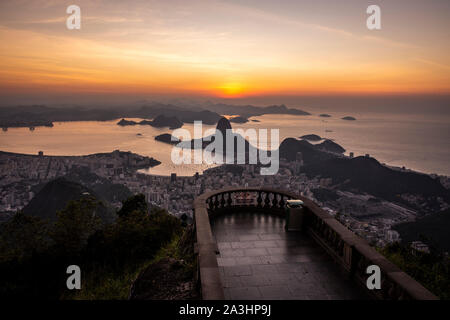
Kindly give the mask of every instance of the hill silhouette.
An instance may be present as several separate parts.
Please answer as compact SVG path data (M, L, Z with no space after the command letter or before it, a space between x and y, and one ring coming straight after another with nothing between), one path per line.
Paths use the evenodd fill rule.
M281 142L279 149L280 157L290 161L294 161L298 152L302 153L303 160L305 165L308 164L317 163L335 157L333 154L321 151L314 145L310 143L306 140L300 140L293 138L287 138Z
M314 134L306 134L308 135L304 135L299 138L310 141L319 141L323 139L323 138L318 135Z
M281 114L304 115L310 115L310 113L299 109L295 109L289 108L284 104L280 105L273 105L264 107L249 105L230 105L222 103L212 103L205 106L210 110L223 114L227 114L240 115L241 117L248 118L252 116L258 116L266 114Z
M413 241L422 240L423 237L428 240L427 242L432 245L438 243L441 248L450 252L450 233L448 232L450 229L450 209L427 215L413 222L410 222L399 224L393 227L394 230L398 231L401 237L402 241L408 243Z
M92 196L99 199L95 192L79 183L60 177L49 182L35 195L23 210L24 214L37 217L51 221L55 221L57 217L57 212L65 209L69 202L78 200L85 196ZM100 206L97 208L98 214L103 221L107 222L111 222L113 219L112 211L104 206Z
M302 153L304 164L301 170L310 177L320 176L326 178L332 178L333 185L340 189L366 193L391 201L404 203L408 206L414 206L421 212L434 212L440 210L438 197L442 197L446 203L450 201L450 191L445 189L439 181L421 173L395 170L381 164L374 158L366 157L346 158L336 152L325 152L322 144L314 145L305 140L298 140L294 138L287 138L279 145L280 157L290 161L294 161L298 152ZM422 206L412 204L401 198L401 194L418 195L423 196ZM327 146L337 151L342 151L340 146L330 141Z
M184 123L192 123L195 121L201 121L205 124L215 124L221 117L220 115L214 112L207 110L203 110L195 111L182 108L172 105L157 104L153 104L150 106L143 106L138 109L134 111L128 111L128 115L139 118L154 118L160 115L164 115L166 117L176 117L180 121Z
M170 129L174 129L179 128L183 126L183 122L178 119L177 117L173 116L158 115L152 120L143 120L139 122L138 122L131 120L127 120L123 118L118 122L117 121L117 125L124 126L144 125L148 125L159 128L164 127L169 127Z
M80 184L86 187L94 192L100 199L110 203L121 202L128 198L132 196L132 192L123 184L115 184L111 182L111 181L92 172L86 167L73 167L64 178L66 179Z
M374 195L391 201L400 200L399 195L404 194L419 194L425 197L435 197L440 196L448 200L450 198L449 191L442 186L440 182L427 175L413 172L406 172L394 170L380 164L376 159L368 157L357 157L352 159L340 157L333 157L326 160L308 164L303 169L306 174L310 176L332 177L334 184L340 184L340 188L347 189L354 189Z
M329 152L341 154L345 152L345 149L338 144L332 141L333 140L326 139L326 140L319 144L315 145L315 148L318 149Z

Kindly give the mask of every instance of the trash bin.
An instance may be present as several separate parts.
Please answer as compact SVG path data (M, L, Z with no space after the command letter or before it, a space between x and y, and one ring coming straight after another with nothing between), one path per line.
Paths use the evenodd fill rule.
M286 217L285 231L301 231L302 229L304 214L304 210L303 201L301 200L287 200Z

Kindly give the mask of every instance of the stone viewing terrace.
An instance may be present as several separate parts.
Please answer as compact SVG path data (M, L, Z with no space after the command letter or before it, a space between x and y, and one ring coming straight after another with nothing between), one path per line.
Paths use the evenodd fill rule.
M196 248L198 255L198 277L203 299L292 299L304 300L309 299L389 299L393 300L406 299L437 299L434 295L386 259L369 245L308 199L288 192L263 188L229 188L201 195L194 202L195 225L197 238ZM304 202L302 231L285 231L286 201L289 199L300 199ZM367 277L366 268L370 265L378 265L381 270L381 290L368 290L366 284Z
M251 213L239 213L235 214L225 214L218 217L212 222L212 230L218 246L219 252L217 260L226 299L344 299L355 299L365 297L364 293L355 286L350 280L343 278L334 265L332 260L319 245L310 238L295 232L285 232L284 227L284 221L281 217Z

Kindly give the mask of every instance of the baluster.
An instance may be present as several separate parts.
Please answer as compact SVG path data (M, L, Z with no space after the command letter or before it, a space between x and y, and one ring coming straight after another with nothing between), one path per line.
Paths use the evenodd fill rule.
M273 209L277 209L278 208L278 204L277 195L276 193L273 194L272 207Z
M219 205L218 197L216 194L214 197L215 201L214 199L214 208L217 209L218 209Z
M208 201L207 199L209 210L210 210L212 211L214 206L213 203L212 197L210 197L209 199L208 197Z
M279 205L281 209L284 209L285 205L284 199L284 195L282 194L280 194L281 200L280 198Z
M225 204L224 193L221 194L220 207L223 208L225 207Z
M232 205L232 198L231 198L232 196L231 192L228 192L227 207L231 207Z
M264 208L270 208L270 200L269 198L270 194L266 192L265 194L265 198L264 202L265 204L264 203Z
M262 200L261 191L258 191L257 203L257 207L260 208L262 207Z

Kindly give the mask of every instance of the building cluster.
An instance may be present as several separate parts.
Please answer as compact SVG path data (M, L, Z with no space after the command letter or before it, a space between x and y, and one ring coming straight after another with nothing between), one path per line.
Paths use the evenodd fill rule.
M400 236L398 232L391 229L393 224L391 219L372 219L369 221L362 221L357 219L350 214L346 213L341 215L338 211L337 213L332 213L338 221L361 237L368 241L372 245L380 247L384 247L386 244L395 242L400 241Z
M147 167L154 163L154 159L127 152L114 151L110 153L104 153L85 156L44 156L41 151L38 155L26 155L0 152L0 212L14 212L22 209L31 199L34 195L37 187L57 177L66 176L73 168L80 167L84 167L100 176L108 178L117 177L125 178L126 175L131 175L138 169Z
M174 174L167 176L148 175L139 171L156 163L154 159L127 152L115 151L111 153L97 154L86 156L62 156L24 155L5 153L0 153L0 215L5 215L21 209L31 200L35 193L36 187L57 177L66 175L73 167L86 167L95 174L108 179L113 183L125 185L134 193L143 193L150 204L163 208L177 216L185 214L192 217L192 205L194 198L202 193L227 187L258 187L263 186L298 193L315 201L343 224L372 243L380 246L399 240L399 234L390 228L393 224L411 219L414 213L390 203L384 202L383 206L394 206L392 217L374 215L367 220L358 216L358 211L370 211L371 202L362 200L360 195L344 195L345 212L338 210L331 200L323 199L319 202L315 197L313 191L320 188L328 188L332 186L332 179L317 177L311 178L300 172L303 162L301 154L297 154L295 160L290 162L284 160L280 161L280 168L277 174L264 176L259 174L259 167L255 165L225 165L209 169L200 174L188 177L181 177ZM361 210L360 202L364 203Z

